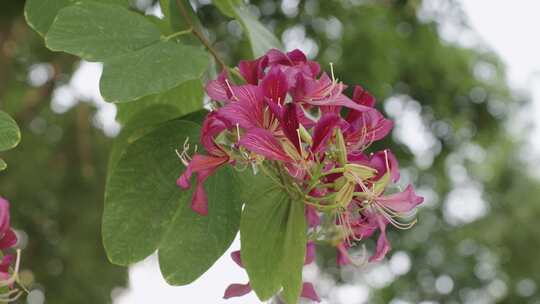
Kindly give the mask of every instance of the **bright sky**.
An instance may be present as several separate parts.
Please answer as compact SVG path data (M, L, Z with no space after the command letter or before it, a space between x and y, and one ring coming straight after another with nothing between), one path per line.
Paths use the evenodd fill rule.
M540 113L540 39L538 39L540 4L540 0L515 0L511 1L491 0L460 0L474 30L480 35L487 45L496 51L507 65L510 82L514 88L529 89L535 101L534 105L535 113ZM133 304L160 303L164 304L187 303L213 304L218 303L238 304L243 303L259 303L253 294L239 299L226 301L221 299L226 286L230 283L244 283L247 279L245 273L232 262L229 257L230 249L203 277L191 285L182 287L171 287L164 282L160 275L155 257L150 258L130 268L130 287L119 295L114 304ZM348 297L338 300L340 304L344 303L357 304L365 300L365 290L355 301ZM239 249L239 243L237 239L231 249ZM538 137L539 132L534 132L531 137ZM540 151L540 146L535 147ZM366 287L359 286L358 289ZM351 286L346 288L355 288Z

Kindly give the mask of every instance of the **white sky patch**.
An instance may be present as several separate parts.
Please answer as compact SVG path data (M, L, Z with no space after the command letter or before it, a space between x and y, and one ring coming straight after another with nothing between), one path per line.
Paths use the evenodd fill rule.
M482 191L479 186L471 182L471 183L459 186L451 191L448 195L444 205L444 217L447 222L452 225L461 225L470 223L486 215L488 211L488 205L482 197Z
M76 105L80 101L85 101L92 102L97 108L97 112L92 120L95 126L103 130L106 135L110 137L116 136L120 130L120 125L115 121L116 111L116 105L105 102L101 96L99 89L99 81L102 71L102 63L93 63L82 60L79 66L74 73L69 83L58 87L54 90L51 105L52 110L58 113L64 113Z
M384 102L385 111L392 117L395 123L393 131L393 135L396 140L407 146L414 155L417 166L421 168L426 168L431 165L435 157L440 151L440 143L424 123L421 116L421 105L416 101L405 95L401 95L391 97Z
M127 291L116 296L114 304L142 304L155 303L166 304L189 303L207 303L240 304L251 303L256 304L260 302L253 292L242 297L226 300L222 299L225 290L228 285L232 283L247 283L248 279L245 270L236 265L230 257L231 252L240 248L239 238L237 237L228 251L201 277L197 280L189 285L176 287L168 285L163 279L158 266L156 255L153 255L142 262L130 267L129 274L129 287Z

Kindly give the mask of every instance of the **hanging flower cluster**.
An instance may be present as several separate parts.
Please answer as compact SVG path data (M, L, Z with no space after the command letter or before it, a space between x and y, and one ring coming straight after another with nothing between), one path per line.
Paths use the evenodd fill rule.
M413 215L415 207L423 201L410 185L403 190L388 194L391 186L399 180L400 175L396 158L389 149L371 153L367 150L373 142L384 139L394 124L374 108L375 99L360 86L355 86L352 99L343 94L347 86L335 78L334 74L321 73L320 65L308 59L299 49L286 53L274 49L254 61L241 61L237 70L244 80L245 84L235 84L225 71L207 85L206 90L212 101L213 110L207 116L202 126L201 140L207 154L196 154L191 157L186 153L180 154L187 167L176 183L184 189L190 188L191 175L196 174L195 189L192 199L192 209L202 215L208 214L208 205L203 183L217 168L228 164L240 168L250 167L258 174L265 174L280 181L288 192L304 202L309 228L306 263L313 262L314 242L326 242L337 247L338 265L356 264L383 259L390 247L386 234L388 224L401 229L410 228L415 222ZM349 255L349 248L377 234L375 251L370 257L359 260ZM249 284L233 284L226 290L225 297L239 296L251 291ZM318 301L318 297L310 283L303 283L302 297ZM239 252L234 252L233 259L242 266Z
M10 221L9 202L0 196L0 251L2 258L0 264L0 291L0 302L9 302L14 301L22 295L25 290L21 284L22 290L15 287L15 283L18 283L18 274L20 263L20 250L17 250L15 258L12 254L8 254L8 251L16 245L17 241L17 237L10 225Z

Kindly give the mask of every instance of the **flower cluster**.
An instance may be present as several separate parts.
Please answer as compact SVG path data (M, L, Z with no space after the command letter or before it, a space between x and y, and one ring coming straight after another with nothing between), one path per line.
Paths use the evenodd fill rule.
M0 264L0 288L4 291L7 287L7 291L0 293L0 302L9 302L14 301L22 295L23 291L15 287L15 283L18 283L18 274L20 262L20 250L16 250L16 257L10 254L7 254L7 251L15 246L17 242L17 237L10 225L10 221L9 202L0 196L0 250L2 257Z
M409 186L404 190L389 194L390 186L396 183L400 177L397 160L389 149L368 154L367 150L373 142L383 139L391 130L393 123L387 119L374 107L375 99L360 86L355 86L352 99L343 94L347 87L332 74L324 73L316 62L308 60L299 49L286 53L274 49L254 61L241 61L237 71L246 83L236 85L225 71L207 84L206 91L212 101L212 109L202 125L201 140L207 154L196 154L191 157L186 153L180 154L187 167L176 183L184 189L189 188L192 175L196 174L196 183L191 208L203 216L208 213L208 205L203 183L218 167L229 164L238 168L251 168L260 174L272 175L278 172L287 176L284 186L305 203L306 217L310 227L306 263L313 261L314 242L326 242L337 247L339 265L364 263L366 259L356 260L349 253L350 247L377 234L376 248L368 261L380 261L391 248L385 232L389 224L398 228L408 228L414 224L413 214L415 207L424 200ZM224 297L243 295L251 290L249 285L232 284ZM302 296L314 300L319 300L311 284L304 283ZM239 252L234 252L233 259L241 266Z

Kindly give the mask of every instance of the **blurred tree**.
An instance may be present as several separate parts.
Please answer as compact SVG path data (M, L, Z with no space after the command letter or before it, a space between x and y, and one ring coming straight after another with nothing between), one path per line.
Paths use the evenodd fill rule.
M22 14L24 1L10 1L3 4L0 19L0 103L3 109L14 115L22 130L22 141L15 153L7 153L6 157L11 163L7 170L0 175L1 195L13 202L11 208L13 225L20 230L22 246L27 246L23 252L23 269L32 270L23 272L23 279L34 278L36 288L44 292L48 303L112 303L111 290L116 286L124 286L127 278L126 269L114 266L107 261L101 242L100 229L104 179L110 141L102 132L91 125L91 118L95 109L91 104L82 102L64 114L53 113L50 104L53 91L58 87L68 82L76 65L75 58L61 53L52 53L44 47L42 38L27 27Z

